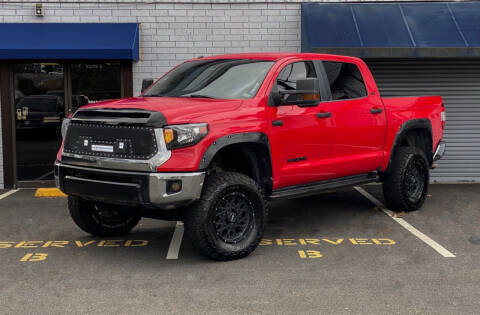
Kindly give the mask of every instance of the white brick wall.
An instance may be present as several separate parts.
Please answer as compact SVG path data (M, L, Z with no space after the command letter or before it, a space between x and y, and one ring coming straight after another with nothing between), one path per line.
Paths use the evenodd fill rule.
M251 4L198 4L174 3L176 4L137 5L137 11L131 10L130 15L136 14L137 20L142 23L141 41L142 45L142 61L134 64L134 93L139 93L142 78L156 78L169 69L186 59L202 55L220 54L234 52L259 51L300 51L300 4L296 3L274 4L261 3ZM287 20L287 14L280 14L280 9L289 15ZM125 10L114 10L113 15L120 11ZM144 7L152 7L145 11ZM143 16L138 16L139 10Z
M134 94L139 94L143 78L157 78L173 66L187 59L198 56L236 52L261 51L300 51L300 3L135 3L124 1L105 1L99 4L91 3L44 3L45 17L34 17L33 12L34 3L0 4L0 22L91 22L95 23L108 22L141 22L141 61L133 64Z

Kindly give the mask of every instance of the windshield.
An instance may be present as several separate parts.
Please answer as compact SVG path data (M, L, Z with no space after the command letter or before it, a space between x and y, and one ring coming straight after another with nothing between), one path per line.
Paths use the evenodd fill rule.
M273 62L259 60L218 59L214 60L199 60L187 62L178 66L154 84L143 96L195 97L204 98L239 99L243 99L252 98L257 92L265 77L273 64Z

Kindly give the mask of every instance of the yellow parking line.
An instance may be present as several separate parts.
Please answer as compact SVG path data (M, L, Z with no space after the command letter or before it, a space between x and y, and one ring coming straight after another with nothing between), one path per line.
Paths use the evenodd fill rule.
M35 197L67 197L67 195L57 188L38 188L35 193Z

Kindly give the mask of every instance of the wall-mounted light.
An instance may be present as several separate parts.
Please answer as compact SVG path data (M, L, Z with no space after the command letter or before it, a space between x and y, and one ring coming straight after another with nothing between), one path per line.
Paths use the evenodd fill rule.
M35 16L43 17L42 16L44 15L43 10L42 4L41 3L37 3L35 6Z

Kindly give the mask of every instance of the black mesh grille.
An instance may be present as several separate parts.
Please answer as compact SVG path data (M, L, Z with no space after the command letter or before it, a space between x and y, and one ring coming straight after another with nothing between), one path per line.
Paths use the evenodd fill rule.
M137 126L114 125L80 122L74 122L72 121L69 126L64 144L64 152L68 153L91 156L95 156L117 158L123 158L145 160L149 159L155 155L157 151L157 146L153 127Z

